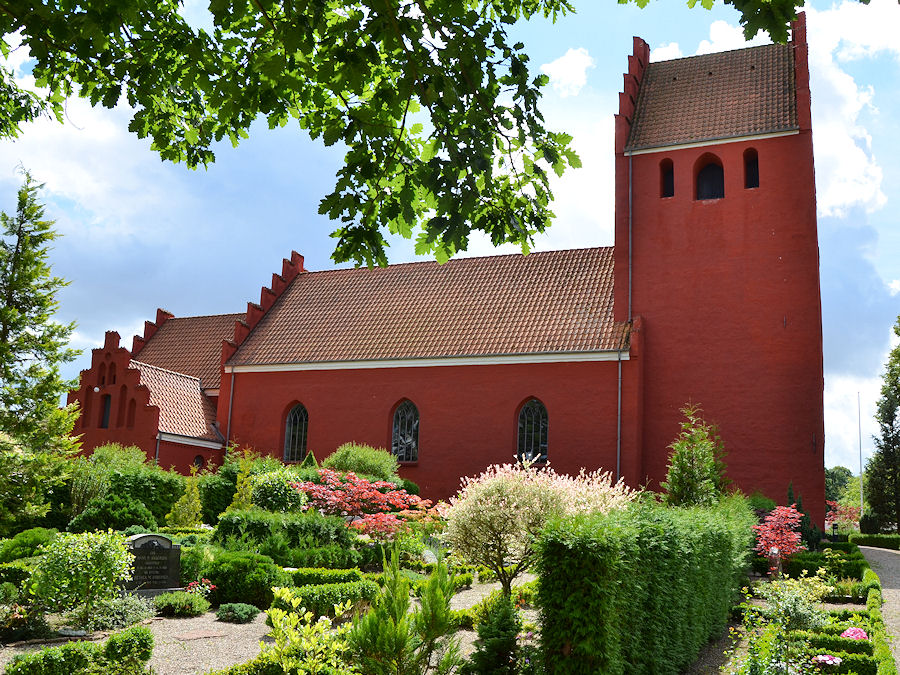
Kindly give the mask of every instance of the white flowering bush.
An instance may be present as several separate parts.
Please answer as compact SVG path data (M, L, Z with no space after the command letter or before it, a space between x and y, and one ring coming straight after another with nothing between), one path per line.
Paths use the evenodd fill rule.
M444 537L454 551L473 564L486 566L496 574L505 594L509 596L513 579L530 566L535 556L534 545L543 526L551 518L580 513L607 512L624 506L638 494L620 481L614 483L610 472L587 472L582 469L578 476L559 475L548 466L540 468L527 464L492 465L475 478L466 477L458 494L450 500Z

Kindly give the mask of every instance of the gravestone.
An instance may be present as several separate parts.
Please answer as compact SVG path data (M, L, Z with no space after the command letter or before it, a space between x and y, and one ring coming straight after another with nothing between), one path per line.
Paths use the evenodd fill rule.
M181 589L180 576L180 546L173 544L171 539L157 534L140 534L129 537L126 542L130 553L134 555L133 575L131 580L125 584L125 589L136 591L143 595L154 595L165 592Z

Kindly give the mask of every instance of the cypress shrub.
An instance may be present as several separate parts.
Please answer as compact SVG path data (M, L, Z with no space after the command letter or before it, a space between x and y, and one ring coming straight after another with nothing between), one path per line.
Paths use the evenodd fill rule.
M538 605L542 613L544 658L549 674L679 673L694 660L703 644L723 630L746 567L746 555L752 540L751 526L756 521L743 498L731 497L710 508L669 509L653 503L638 503L625 510L599 515L578 516L550 522L540 541Z

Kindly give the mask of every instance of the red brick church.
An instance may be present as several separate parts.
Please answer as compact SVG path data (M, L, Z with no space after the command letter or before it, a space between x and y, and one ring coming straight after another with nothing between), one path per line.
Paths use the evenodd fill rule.
M727 448L727 471L738 487L783 501L790 481L815 520L824 520L823 360L809 82L804 20L801 14L790 43L649 63L649 46L636 37L616 118L615 246L396 265L373 269L307 270L295 251L246 313L178 318L161 309L128 350L111 331L68 400L82 404L78 430L87 449L111 441L138 445L162 465L180 468L219 462L227 440L295 463L311 450L320 458L350 440L391 449L401 461L401 474L418 483L425 495L444 498L457 490L459 478L515 456L546 459L561 473L604 467L633 485L655 484L665 476L669 444L679 431L680 410L688 401L701 405L706 419L717 424Z

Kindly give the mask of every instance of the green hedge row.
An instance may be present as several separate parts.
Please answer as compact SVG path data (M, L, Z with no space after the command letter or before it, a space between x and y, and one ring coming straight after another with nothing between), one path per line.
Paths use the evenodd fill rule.
M274 536L282 536L287 546L291 548L324 547L334 545L349 548L352 542L352 536L343 519L335 516L323 516L314 511L302 513L275 513L253 508L246 510L235 510L221 515L212 540L225 544L230 539L241 539L258 544L262 543Z
M850 542L858 546L869 546L896 550L900 550L900 535L896 534L868 534L854 533L849 536Z
M34 570L33 567L19 560L0 564L0 584L8 582L21 589L30 578Z
M819 547L818 546L820 552L824 552L825 549L830 548L835 551L838 551L846 553L860 553L858 546L851 542L832 542L828 543L820 542Z
M291 580L291 585L298 587L308 585L314 585L360 581L363 579L362 573L357 569L302 568L286 570Z
M299 601L298 608L304 608L317 616L334 616L334 605L349 601L355 604L361 601L371 601L378 594L378 584L368 580L313 585L291 588L274 588L274 598L271 607L278 608L287 612L296 611L291 601L295 599Z
M801 552L793 555L782 562L783 573L791 577L800 577L804 572L809 576L814 576L820 568L826 567L825 557L823 553L813 552ZM862 553L845 553L844 577L861 580L865 570L869 568L868 563Z
M143 626L136 626L114 634L102 645L92 642L75 642L48 648L33 653L18 655L6 668L5 675L71 675L85 671L96 672L141 673L145 671L144 664L151 659L154 641L151 631Z
M538 566L540 577L538 604L542 614L544 659L550 674L677 674L694 661L702 645L723 630L744 573L755 519L743 499L731 498L712 508L673 509L650 503L640 503L612 514L573 517L548 524L540 541Z

